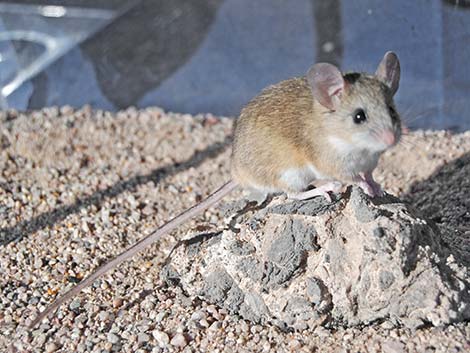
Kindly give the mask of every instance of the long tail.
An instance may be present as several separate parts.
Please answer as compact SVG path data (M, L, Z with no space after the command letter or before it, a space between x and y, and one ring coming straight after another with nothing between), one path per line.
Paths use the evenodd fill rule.
M157 229L135 244L124 251L113 259L98 268L86 278L74 287L58 298L43 311L31 324L28 328L33 328L51 313L55 311L59 306L79 293L83 289L90 285L97 279L110 270L116 267L121 263L146 247L159 239L164 235L170 232L188 220L194 217L215 204L237 187L237 183L233 181L229 181L209 196L206 199L186 210Z

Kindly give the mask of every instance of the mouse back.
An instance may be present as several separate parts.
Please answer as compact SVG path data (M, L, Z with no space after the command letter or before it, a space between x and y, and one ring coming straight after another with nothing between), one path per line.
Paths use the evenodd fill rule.
M301 166L305 163L305 157L301 150L302 141L304 141L304 134L307 129L308 121L312 115L313 103L310 87L305 77L287 79L264 89L243 108L236 123L232 148L232 176L240 185L266 191L275 191L283 188L278 182L280 173L284 170Z

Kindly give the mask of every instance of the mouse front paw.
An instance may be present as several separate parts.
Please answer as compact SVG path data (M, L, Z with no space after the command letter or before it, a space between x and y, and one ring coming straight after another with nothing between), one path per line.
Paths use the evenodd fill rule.
M356 185L360 187L364 192L366 194L371 197L375 197L375 193L374 188L365 181L363 180L361 180L356 182Z
M385 193L380 185L373 179L372 172L364 172L366 173L361 173L356 177L353 180L365 193L371 197L375 197L376 196L381 197L385 195Z

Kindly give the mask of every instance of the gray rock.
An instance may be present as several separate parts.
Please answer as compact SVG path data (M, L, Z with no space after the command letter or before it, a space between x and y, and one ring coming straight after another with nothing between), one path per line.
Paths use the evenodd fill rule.
M398 199L388 196L371 200L359 188L350 188L340 199L329 204L322 198L291 202L280 198L274 199L265 209L254 209L236 213L236 229L231 225L221 233L200 235L180 243L174 250L161 274L164 279L180 285L192 296L198 296L256 323L272 322L283 328L305 329L320 326L353 326L385 319L393 325L403 325L413 328L429 324L437 326L470 319L470 301L468 269L444 247L438 228L422 219Z
M310 302L318 306L321 302L323 298L323 292L321 282L321 280L314 278L307 278L306 281L306 294Z

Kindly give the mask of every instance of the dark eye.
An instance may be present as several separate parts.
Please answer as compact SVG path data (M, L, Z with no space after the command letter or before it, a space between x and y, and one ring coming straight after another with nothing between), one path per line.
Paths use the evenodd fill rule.
M355 124L361 124L365 122L367 120L365 112L361 109L359 109L355 111L353 115L353 120Z

